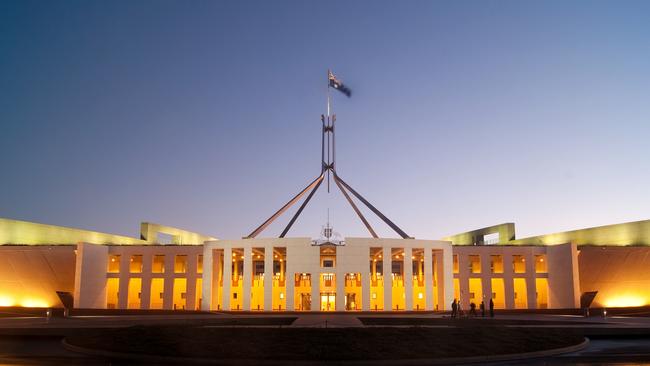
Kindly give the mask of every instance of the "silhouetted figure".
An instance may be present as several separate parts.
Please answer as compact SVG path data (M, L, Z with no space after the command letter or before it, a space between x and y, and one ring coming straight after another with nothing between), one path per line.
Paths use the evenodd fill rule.
M480 305L479 306L482 316L483 317L485 317L485 306L484 301L481 301Z
M476 317L476 306L474 302L471 302L470 305L470 311L469 315L472 317Z
M494 317L494 304L492 299L490 299L489 304L490 317Z
M458 310L458 305L456 299L454 299L451 305L452 310L451 317L451 318L455 318L457 316Z

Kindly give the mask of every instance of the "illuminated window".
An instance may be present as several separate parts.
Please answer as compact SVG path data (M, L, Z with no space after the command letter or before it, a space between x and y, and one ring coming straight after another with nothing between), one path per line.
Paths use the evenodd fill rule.
M143 262L142 255L132 255L130 259L129 268L129 272L132 273L141 273L142 271Z
M197 273L203 273L203 255L198 255L197 269Z
M459 262L458 255L453 255L453 273L459 273Z
M150 304L150 309L163 309L164 293L164 278L153 278L151 281Z
M108 260L108 272L111 273L119 273L120 265L120 255L109 255Z
M547 273L547 264L546 255L535 255L535 269L536 273Z
M491 267L491 272L494 273L503 273L503 257L500 255L491 255L491 263L490 261Z
M481 269L480 256L478 255L469 255L469 268L471 273L481 273Z
M524 273L526 272L525 267L525 259L523 255L513 255L513 272L516 273Z
M152 272L153 273L164 273L165 271L164 260L165 262L165 256L163 255L154 255L153 259Z
M177 273L186 273L187 269L187 255L176 255L175 257L174 268L174 272Z

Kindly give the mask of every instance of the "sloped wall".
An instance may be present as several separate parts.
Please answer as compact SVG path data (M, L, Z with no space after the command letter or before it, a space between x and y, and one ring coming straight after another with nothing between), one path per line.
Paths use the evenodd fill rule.
M579 252L580 292L599 291L593 302L592 307L621 307L650 305L650 247L625 247L606 246L602 247L581 247Z
M58 246L0 246L0 306L51 307L63 307L55 291L64 291L73 293L75 276L75 245Z

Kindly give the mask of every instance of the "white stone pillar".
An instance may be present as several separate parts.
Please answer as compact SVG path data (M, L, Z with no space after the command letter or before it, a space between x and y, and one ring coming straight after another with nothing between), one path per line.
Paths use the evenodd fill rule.
M243 284L242 288L243 294L243 299L242 306L243 310L249 311L253 309L251 309L251 298L252 278L253 274L252 267L252 247L244 247L243 274Z
M264 249L264 311L273 311L273 306L272 302L273 298L273 287L272 289L274 275L273 271L274 263L274 255L272 246L266 246Z
M232 282L232 267L233 263L232 248L228 243L224 249L224 261L223 276L222 280L223 284L222 297L222 304L223 310L231 310L231 300L232 296L231 292Z
M196 310L196 276L194 275L195 271L194 273L187 273L186 282L186 287L185 308L187 310Z
M513 277L513 258L512 254L508 254L503 256L504 260L504 269L503 273L504 283L504 291L505 309L514 309L515 307L514 290Z
M295 283L295 273L292 271L290 271L290 267L287 262L285 277L285 302L287 311L294 311L294 301L295 301L294 297Z
M335 274L336 286L335 311L345 311L345 299L346 295L345 288L345 277L346 273L341 272Z
M434 309L434 304L433 281L433 266L432 247L424 247L424 270L425 292L425 309L430 311Z
M221 250L216 250L212 249L212 261L214 265L212 275L212 299L210 303L209 302L210 309L222 310L222 296L223 272L224 264L228 266L228 262L224 260L223 251Z
M451 244L443 246L443 269L444 275L442 280L444 291L444 300L442 305L438 310L450 310L454 297L454 291L453 258L453 253Z
M140 309L149 309L150 305L151 283L151 277L152 263L153 257L150 252L143 255L143 267L141 276L140 303Z
M433 294L436 300L436 304L433 304L434 310L441 310L445 309L445 288L444 255L442 250L439 250L434 253L435 255L435 269L434 267L435 275L436 293Z
M122 253L120 257L118 292L118 309L127 309L128 301L128 294L130 258L130 253Z
M383 257L383 271L384 297L384 311L392 311L392 251L390 247L384 247L382 255Z
M480 312L480 302L483 301L486 310L486 314L489 313L489 302L492 297L491 279L492 277L491 261L492 259L490 253L484 250L481 255L481 278L482 292L483 296L482 299L478 299L477 306Z
M412 256L412 248L404 248L404 256L403 261L404 265L404 269L403 273L404 277L405 304L405 310L409 311L414 309L413 302L413 273L412 269L413 265Z
M370 311L371 289L371 274L369 273L361 272L362 294L362 311Z
M537 307L535 275L535 258L531 248L525 257L526 259L525 267L526 273L525 277L527 293L527 309L536 309Z
M463 312L469 311L469 306L470 302L469 295L469 256L467 252L463 251L463 252L458 253L459 275L458 273L460 296L459 303Z
M169 310L173 310L174 303L173 299L174 289L174 277L173 273L166 273L164 277L164 284L163 305L163 309Z
M212 248L210 244L204 244L203 257L202 291L202 297L201 310L206 311L211 311L211 304L213 284L212 282L213 276L213 252Z
M320 273L318 272L312 273L311 274L311 311L321 311L320 286Z

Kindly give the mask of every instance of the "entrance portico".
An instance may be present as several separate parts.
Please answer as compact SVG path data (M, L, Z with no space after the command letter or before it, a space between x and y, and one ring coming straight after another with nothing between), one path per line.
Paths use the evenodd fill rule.
M446 310L453 300L453 265L451 243L444 241L406 239L346 238L344 245L314 245L310 238L274 238L207 241L204 246L204 265L202 310L321 311L390 310Z

